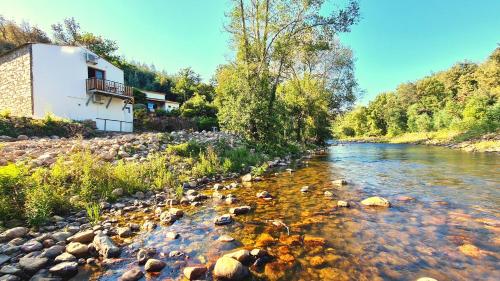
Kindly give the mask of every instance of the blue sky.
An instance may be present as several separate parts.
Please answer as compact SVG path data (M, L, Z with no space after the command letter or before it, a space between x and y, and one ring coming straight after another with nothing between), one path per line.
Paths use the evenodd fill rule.
M367 92L360 102L365 103L380 92L394 89L399 83L415 80L431 73L446 69L456 62L466 60L483 61L500 41L500 0L361 0L362 21L350 33L341 35L342 41L353 49L356 60L356 73L361 88ZM228 35L223 31L224 13L229 5L229 0L162 0L139 1L125 0L108 1L99 0L74 1L52 0L25 1L0 0L0 14L20 22L25 20L49 32L51 23L62 21L66 17L73 16L79 21L83 29L117 41L121 53L127 58L155 65L159 69L164 69L169 73L175 73L178 69L190 66L206 80L210 79L217 66L227 61L231 54L228 48Z

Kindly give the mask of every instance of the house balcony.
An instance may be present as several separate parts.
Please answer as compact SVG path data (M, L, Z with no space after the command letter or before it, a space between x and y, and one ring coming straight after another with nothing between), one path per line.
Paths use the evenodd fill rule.
M133 101L133 88L129 86L125 86L124 84L112 81L94 78L90 78L86 80L86 87L87 93L97 94L124 99L125 100L129 100Z

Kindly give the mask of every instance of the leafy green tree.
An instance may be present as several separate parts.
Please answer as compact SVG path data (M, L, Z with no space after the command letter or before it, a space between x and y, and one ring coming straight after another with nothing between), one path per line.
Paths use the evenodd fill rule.
M357 22L359 15L359 7L356 1L349 1L345 9L331 10L322 4L326 1L276 0L233 0L226 29L231 33L236 56L233 62L220 68L217 75L216 102L219 109L219 122L224 129L238 132L254 140L262 142L274 142L283 140L284 135L278 124L285 124L291 112L297 112L297 108L281 105L278 99L278 87L289 80L296 81L295 92L305 92L297 81L307 81L307 76L318 76L324 89L329 88L339 93L347 87L347 91L352 91L344 80L334 79L341 72L334 68L341 65L340 61L332 64L335 59L337 40L336 33L349 31L349 27ZM301 141L304 132L302 122L318 125L312 117L294 116L296 140ZM334 105L338 109L343 103L344 99L334 99L332 94L327 105ZM341 69L352 74L346 69L345 63ZM352 100L351 96L347 95L346 101ZM346 57L350 54L344 54L338 58ZM352 88L356 84L351 82Z

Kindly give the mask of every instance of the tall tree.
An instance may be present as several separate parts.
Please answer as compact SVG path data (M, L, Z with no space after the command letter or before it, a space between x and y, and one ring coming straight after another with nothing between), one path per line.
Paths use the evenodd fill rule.
M237 131L259 141L272 141L279 137L276 121L277 89L280 84L291 79L298 81L309 74L319 75L328 69L321 69L321 56L333 50L338 32L349 32L350 26L356 23L359 17L359 7L357 1L349 1L345 8L336 10L326 6L324 0L233 0L229 15L229 23L226 28L232 35L232 44L236 51L236 59L230 64L221 68L218 77L217 95L216 99L219 106L219 118L223 127ZM323 75L323 84L343 88L338 84L340 80L328 75ZM324 10L331 10L325 15Z

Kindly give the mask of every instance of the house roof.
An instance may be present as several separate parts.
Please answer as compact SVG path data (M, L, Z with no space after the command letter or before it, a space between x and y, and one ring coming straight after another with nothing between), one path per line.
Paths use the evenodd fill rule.
M82 48L88 51L92 52L85 47L83 46L76 46L65 44L44 43L40 42L28 42L20 45L0 55L0 57L2 57L13 52L22 48L29 45L39 44L42 45L48 45L66 47L77 47Z
M144 93L146 94L150 93L151 94L157 94L165 96L167 94L160 92L151 91L141 90L143 89L138 89L139 91Z

